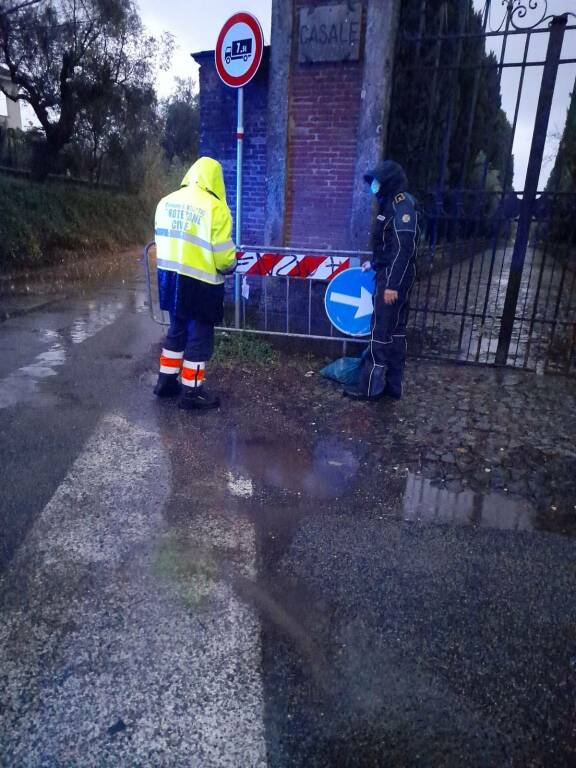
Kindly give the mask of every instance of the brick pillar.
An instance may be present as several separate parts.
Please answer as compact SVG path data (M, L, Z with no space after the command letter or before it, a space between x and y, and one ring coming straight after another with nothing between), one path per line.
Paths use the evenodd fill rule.
M354 248L350 232L350 216L357 156L357 136L363 74L363 60L334 62L298 63L298 21L300 8L334 4L335 0L293 0L295 30L292 47L290 88L289 137L286 215L286 239L291 245L324 248ZM363 27L365 24L366 8L363 2Z
M364 172L381 158L385 143L391 88L392 69L400 0L362 0L362 39L359 59L355 61L300 63L298 59L300 9L328 5L342 5L345 0L273 0L272 55L269 101L267 234L270 243L323 248L367 249L371 227L371 199L362 178Z
M272 18L269 89L268 96L267 171L266 176L267 190L265 236L266 245L279 246L285 245L285 227L287 180L287 160L289 125L289 98L292 43L294 25L293 0L272 0Z
M351 240L359 249L366 250L370 245L370 236L372 228L372 202L366 191L363 175L366 170L374 166L382 157L387 138L393 72L394 54L401 0L370 0L367 11L367 21L365 35L362 91L357 140L356 174L354 178L351 216L350 223Z

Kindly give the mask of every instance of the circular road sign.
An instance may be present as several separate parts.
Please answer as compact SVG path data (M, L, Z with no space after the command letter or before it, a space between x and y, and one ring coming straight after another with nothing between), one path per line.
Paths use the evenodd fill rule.
M325 295L325 308L329 319L334 327L342 333L352 336L368 336L371 331L371 322L373 311L373 296L375 281L375 272L371 270L365 272L360 268L349 268L336 275L329 283Z
M263 33L259 21L251 14L244 12L240 12L229 18L220 31L215 51L215 62L217 71L224 84L237 89L244 86L255 76L261 62L264 45Z

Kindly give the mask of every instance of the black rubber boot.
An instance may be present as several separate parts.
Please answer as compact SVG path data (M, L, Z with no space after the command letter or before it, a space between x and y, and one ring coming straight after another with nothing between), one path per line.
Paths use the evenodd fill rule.
M344 389L342 395L354 400L361 401L375 401L380 399L385 396L385 391L382 392L376 395L371 395L371 396L360 390L349 387Z
M401 400L402 396L402 390L395 387L390 387L392 386L387 385L383 391L382 396L395 400Z
M178 379L178 374L173 374L159 373L158 380L153 392L158 398L167 398L174 397L180 394L181 390L181 385Z
M199 387L187 387L179 403L179 408L185 410L210 410L220 407L220 400L218 396L209 393L203 385Z

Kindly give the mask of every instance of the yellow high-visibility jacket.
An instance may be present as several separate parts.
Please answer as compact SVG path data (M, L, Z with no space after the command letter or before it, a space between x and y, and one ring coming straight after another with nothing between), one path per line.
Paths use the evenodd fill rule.
M189 169L182 182L181 188L162 199L156 209L155 228L160 304L162 309L193 319L216 324L222 320L224 288L224 274L234 271L236 264L236 248L232 238L232 218L227 203L221 164L209 157L202 157Z

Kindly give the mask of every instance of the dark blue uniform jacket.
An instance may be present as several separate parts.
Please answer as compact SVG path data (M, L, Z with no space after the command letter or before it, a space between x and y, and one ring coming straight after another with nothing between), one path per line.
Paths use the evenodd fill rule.
M381 203L376 225L372 265L378 274L378 282L388 289L404 293L410 290L415 274L415 262L419 233L419 227L417 207L414 198L406 192L399 192L392 198Z

